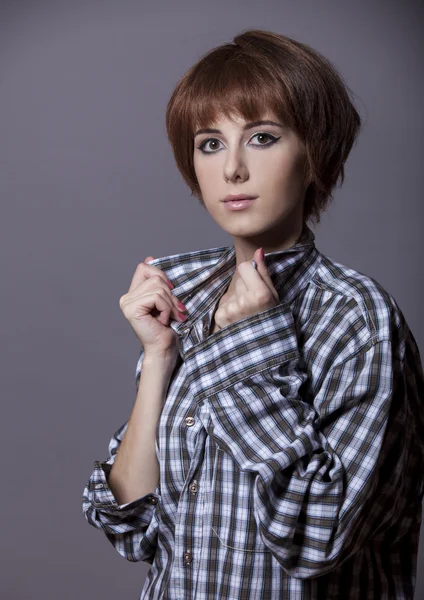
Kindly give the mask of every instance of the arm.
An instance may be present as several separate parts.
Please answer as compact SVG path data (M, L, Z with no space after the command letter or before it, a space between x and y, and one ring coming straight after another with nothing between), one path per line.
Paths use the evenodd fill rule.
M422 493L422 440L424 431L422 413L423 374L417 347L411 335L406 341L406 352L396 356L390 339L372 339L355 348L350 345L358 325L352 318L352 329L326 354L322 351L317 385L307 403L301 388L308 376L301 366L293 320L287 307L282 313L279 308L235 323L214 335L214 345L187 358L198 398L209 401L215 441L233 460L240 470L254 474L253 509L263 543L288 574L300 578L316 578L339 566L377 534L386 530L397 521L406 502L418 501ZM330 347L330 331L325 339Z
M136 384L139 379L137 396L130 419L116 431L109 443L109 458L103 462L95 461L95 468L84 490L83 497L83 512L88 522L95 527L104 531L109 540L120 554L129 561L141 561L152 562L155 553L158 523L156 513L157 504L160 500L159 467L156 455L156 431L170 377L170 370L167 365L153 363L141 353L136 372ZM141 362L144 368L141 373Z

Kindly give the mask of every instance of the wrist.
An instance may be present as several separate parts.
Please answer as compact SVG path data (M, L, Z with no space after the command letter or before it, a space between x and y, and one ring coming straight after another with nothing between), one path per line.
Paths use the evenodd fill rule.
M162 353L152 353L146 352L143 358L143 366L148 368L153 367L162 371L164 370L172 373L176 363L176 358L175 351L171 351L167 352L165 351Z

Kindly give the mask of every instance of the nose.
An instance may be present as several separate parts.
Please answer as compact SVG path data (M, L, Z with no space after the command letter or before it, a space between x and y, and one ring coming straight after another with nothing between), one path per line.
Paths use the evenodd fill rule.
M248 176L248 171L247 166L243 152L240 148L236 147L227 151L226 157L224 165L224 178L228 181L232 181L238 178L245 180Z

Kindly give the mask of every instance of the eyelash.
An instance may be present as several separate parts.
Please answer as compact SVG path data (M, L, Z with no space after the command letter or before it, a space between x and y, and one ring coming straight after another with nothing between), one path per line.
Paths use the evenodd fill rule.
M251 139L259 135L270 137L272 141L266 144L254 144L254 146L261 148L265 148L270 146L280 139L279 137L276 137L268 133L260 132L254 135L253 135ZM196 147L204 154L213 154L217 152L217 150L209 151L204 150L205 145L209 142L213 140L220 141L216 138L208 138L203 140L201 144Z

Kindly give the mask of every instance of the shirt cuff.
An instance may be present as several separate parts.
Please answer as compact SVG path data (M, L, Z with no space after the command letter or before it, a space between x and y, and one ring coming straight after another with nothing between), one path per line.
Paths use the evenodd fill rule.
M112 465L106 461L95 461L95 471L92 478L89 483L89 488L93 493L92 503L95 508L111 514L118 514L122 517L131 515L136 511L140 515L140 508L148 509L143 520L149 522L155 509L155 505L159 502L160 494L160 486L158 485L154 493L148 493L130 502L119 505L108 484L108 478Z
M191 383L190 388L196 400L198 401L235 384L241 380L270 367L280 365L299 357L298 342L293 314L289 305L281 303L266 310L235 322L223 328L199 344L192 346L185 355L185 364Z

